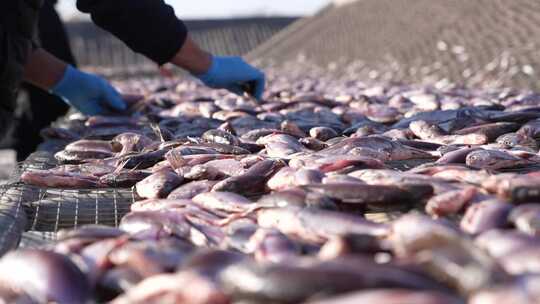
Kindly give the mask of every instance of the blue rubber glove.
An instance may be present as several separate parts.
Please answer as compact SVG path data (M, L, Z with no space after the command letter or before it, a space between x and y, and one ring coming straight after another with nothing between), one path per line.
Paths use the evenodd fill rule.
M51 93L59 96L67 103L86 115L97 115L112 111L125 111L127 107L120 94L104 79L92 74L85 73L76 69L69 65L62 79L51 89Z
M265 76L262 72L248 64L241 57L223 57L213 56L211 68L205 74L199 75L194 75L206 85L212 88L219 89L226 89L238 95L242 96L245 90L245 85L249 86L253 83L253 92L247 92L253 95L256 99L260 100L264 91L265 85Z

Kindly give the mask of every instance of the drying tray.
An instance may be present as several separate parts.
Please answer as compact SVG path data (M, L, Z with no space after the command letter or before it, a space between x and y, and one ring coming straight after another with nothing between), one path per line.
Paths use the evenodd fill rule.
M130 211L131 204L140 198L135 193L132 188L106 189L62 189L38 187L21 183L19 178L24 171L35 169L49 169L58 165L52 152L41 151L33 154L26 160L18 165L9 182L0 189L0 255L18 246L29 247L35 247L42 246L54 241L59 230L76 228L82 225L95 224L113 226L118 226L122 217Z

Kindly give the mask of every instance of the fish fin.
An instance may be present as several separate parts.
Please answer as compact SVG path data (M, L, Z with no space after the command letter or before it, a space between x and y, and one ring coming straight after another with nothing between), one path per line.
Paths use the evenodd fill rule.
M184 159L180 153L173 149L166 154L166 158L169 163L174 170L179 169L185 165L186 163L185 159Z
M166 140L165 140L161 129L158 124L151 123L150 126L154 133L157 135L161 142L166 142Z

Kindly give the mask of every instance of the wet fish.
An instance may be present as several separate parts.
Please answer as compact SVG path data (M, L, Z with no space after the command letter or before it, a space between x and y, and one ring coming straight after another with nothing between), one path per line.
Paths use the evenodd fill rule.
M146 148L154 144L156 142L148 137L144 135L135 133L122 133L113 138L111 142L112 147L114 152L118 153L118 155L125 155L129 153L136 152L142 152Z
M435 220L419 214L413 213L408 213L392 223L390 234L390 239L395 253L399 256L412 256L419 252L460 242L464 237L457 227L446 221L439 219Z
M227 192L219 192L216 191L212 192L201 193L193 198L193 202L197 204L203 208L209 210L218 210L228 212L239 212L246 211L251 203L251 201L242 196L235 193Z
M471 234L478 234L496 228L505 228L508 224L507 219L512 207L510 204L495 200L489 200L471 205L467 210L460 224L462 230Z
M496 142L501 145L506 149L513 148L524 147L529 149L532 151L537 152L539 147L535 139L518 133L509 133L501 136L496 139Z
M323 155L334 155L345 154L357 147L367 148L382 152L388 153L391 160L402 160L413 159L432 158L433 156L427 152L403 145L397 142L378 136L369 136L371 137L349 138L318 152Z
M475 187L468 187L470 188L456 190L447 192L433 197L426 203L426 213L436 217L452 215L456 214L466 206L472 199L476 195L477 191Z
M334 130L330 128L326 127L317 127L310 129L309 134L311 137L322 141L326 141L330 139L338 136L338 133Z
M529 235L534 236L540 236L540 205L536 204L525 204L513 208L509 215L508 220L520 231Z
M488 139L486 135L477 133L471 133L463 135L449 135L444 131L436 125L427 123L427 122L419 120L419 121L412 121L409 127L413 132L417 136L423 140L440 144L456 144L479 145L488 143Z
M145 171L135 170L130 170L128 171L123 171L110 173L100 177L99 179L99 183L110 187L114 187L127 188L135 186L139 182L151 175L151 173Z
M345 203L352 204L367 204L376 206L399 205L408 204L412 202L412 194L398 187L393 186L358 184L353 187L348 183L321 184L303 186L308 190L319 192Z
M525 304L537 302L540 298L537 291L538 277L534 275L529 276L523 276L517 277L512 281L479 291L470 297L469 303L474 304L491 304L500 303L501 300L513 303Z
M281 161L265 160L260 162L259 162L248 169L244 174L230 177L216 184L212 189L214 191L221 191L248 194L259 194L266 191L266 183L271 176L285 165Z
M168 170L162 170L151 175L136 184L136 190L138 195L143 198L165 198L176 188L183 182L183 178L172 171Z
M475 240L475 244L486 251L495 258L499 258L520 250L530 247L535 247L540 246L540 239L522 233L514 230L492 229L480 234Z
M322 150L328 147L328 144L317 139L316 138L306 137L307 138L303 138L299 139L299 142L305 146L307 148L311 150L318 151Z
M289 208L269 209L264 209L258 212L257 216L258 224L264 228L273 228L278 230L287 235L296 236L309 241L318 243L333 237L352 233L365 234L377 236L384 236L389 232L387 225L377 224L366 220L361 217L334 211L323 210L311 208L307 208L287 207Z
M450 152L449 152L445 154L435 162L438 164L444 164L442 165L451 164L465 164L466 162L467 157L470 153L481 150L483 149L479 148L473 148L466 147Z
M391 265L379 265L368 259L356 258L350 258L324 262L306 261L304 265L290 264L257 264L251 261L233 264L226 268L220 276L226 290L237 299L260 302L287 303L297 303L302 302L316 294L320 296L328 296L358 290L382 287L407 288L411 289L438 288L436 284L419 274ZM251 284L263 287L253 289Z
M289 166L295 169L303 169L301 168L323 171L321 172L328 173L338 171L348 168L352 170L367 168L381 169L386 167L381 159L374 158L374 155L387 160L388 155L382 155L372 151L363 151L371 156L354 155L320 156L316 154L314 155L303 155L305 156L298 155L292 158L289 162Z
M71 188L75 189L94 188L100 187L100 185L98 177L85 175L76 173L63 172L52 172L48 170L33 170L24 172L21 176L21 180L26 183L29 184L42 187L61 188Z
M89 151L71 151L63 150L55 153L55 158L62 164L79 164L89 160L96 159L104 159L115 155L111 152Z
M414 291L403 289L379 289L381 290L363 291L359 291L353 292L343 295L317 300L306 302L310 304L343 304L366 303L374 303L397 304L409 303L422 304L454 304L465 303L464 300L449 294L427 291Z
M483 169L498 170L496 169L510 168L528 165L532 163L530 160L520 158L504 151L494 150L480 150L469 153L466 158L466 164L472 168Z
M125 294L115 299L110 303L115 304L129 304L157 302L158 303L180 303L205 304L209 303L216 304L225 304L230 303L230 299L219 287L215 282L195 272L187 271L178 273L157 275L149 278L136 285ZM181 286L184 288L177 288Z
M210 130L205 132L201 137L205 140L216 143L220 144L224 144L228 145L237 146L240 144L240 140L237 137L230 133L222 130L214 129L215 130Z
M389 243L374 236L358 234L351 234L340 236L330 239L323 245L318 253L318 257L323 260L332 260L340 257L344 257L354 255L369 254L373 254L385 252L390 252L390 247Z
M307 150L297 139L289 135L281 134L275 135L269 135L258 140L257 144L265 146L268 156L273 157L282 158L286 158L291 155L300 152Z
M198 238L200 233L194 230L192 226L188 222L184 214L176 210L170 210L168 211L155 211L133 212L128 214L122 218L119 228L129 233L134 238L145 240L158 240L173 236L190 241L197 245L206 245L206 239L202 238Z
M280 190L298 186L312 184L317 183L321 183L324 175L321 171L308 169L302 169L296 170L292 168L288 167L284 167L276 173L273 177L269 179L267 183L268 187L272 190Z
M489 142L496 140L500 136L508 133L517 131L520 127L520 125L516 123L508 122L499 122L495 123L482 124L477 126L474 126L455 131L454 134L459 135L463 135L475 133L476 134L482 134L486 136Z
M539 138L540 136L540 119L536 119L528 122L520 128L517 132L519 134L525 135L529 137L535 138Z
M202 193L209 192L212 188L218 181L199 180L201 181L192 181L178 187L169 194L167 198L170 199L191 199L197 195Z
M275 230L258 229L251 237L247 245L250 251L252 251L255 260L262 262L280 263L298 257L301 253L301 249L299 245L280 232Z
M36 302L41 303L55 302L56 303L84 303L90 299L91 295L90 284L81 271L68 257L54 252L32 249L23 249L6 254L0 261L0 287L17 292L23 292L30 297Z

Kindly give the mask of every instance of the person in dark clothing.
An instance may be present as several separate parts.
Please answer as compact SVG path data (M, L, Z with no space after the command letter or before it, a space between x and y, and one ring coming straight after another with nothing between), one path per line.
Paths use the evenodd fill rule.
M226 89L237 94L243 94L246 87L253 87L253 95L260 100L266 83L264 74L238 57L222 57L214 56L200 49L191 39L183 22L176 17L173 9L162 0L77 0L77 8L83 12L89 13L94 23L113 34L127 44L133 50L146 56L160 65L169 62L187 70L209 87ZM38 46L34 39L38 13L42 5L42 0L11 0L0 2L0 139L8 124L12 121L14 101L19 85L23 79L42 89L46 90L59 97L83 113L89 115L103 114L109 111L121 111L127 108L119 93L106 81L98 76L82 72L60 60Z
M18 162L27 158L29 154L35 151L37 147L42 141L39 131L48 126L54 121L67 113L69 106L59 97L41 89L29 83L25 83L20 90L27 94L23 94L26 98L24 103L19 102L17 106L21 108L21 117L17 117L16 126L13 137L16 141L11 146L16 150ZM45 0L43 5L39 13L38 29L38 35L41 47L56 57L71 65L76 66L76 62L70 47L67 33L59 16L55 9L56 0Z

